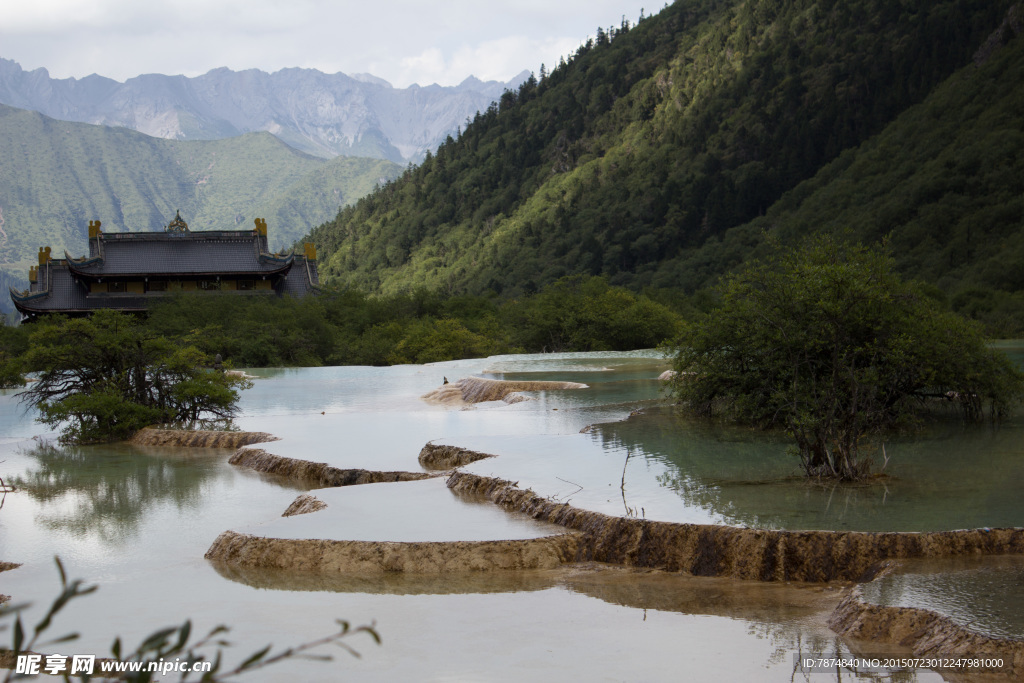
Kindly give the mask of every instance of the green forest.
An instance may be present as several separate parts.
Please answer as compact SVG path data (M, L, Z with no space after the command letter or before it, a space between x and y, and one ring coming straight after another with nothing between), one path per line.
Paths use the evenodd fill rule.
M547 68L474 118L421 164L340 212L336 219L313 230L325 280L375 294L396 294L423 287L448 295L529 296L566 275L592 275L654 298L698 295L760 250L768 233L791 245L814 232L845 232L868 244L889 236L901 274L928 282L956 309L982 320L996 336L1024 333L1020 272L1024 211L1022 153L1024 43L1019 37L1021 11L1009 1L968 0L682 0L637 23L602 29L569 60Z
M325 287L319 295L297 299L268 296L241 297L224 294L181 293L162 302L151 311L143 324L146 339L166 339L181 347L193 347L211 356L219 354L233 367L262 367L425 363L505 353L624 350L654 347L677 336L683 317L675 310L623 288L610 286L602 277L566 277L534 295L515 299L466 295L445 297L423 289L407 294L370 296L353 289ZM22 373L36 370L27 355L38 324L0 327L0 386L20 385Z
M508 352L619 350L657 346L676 338L685 321L697 320L718 305L718 282L773 247L794 247L817 235L838 235L846 242L885 246L900 277L917 281L933 300L980 322L989 337L1024 336L1024 67L1023 10L1009 0L679 0L656 15L599 30L568 59L547 67L469 121L423 162L350 204L308 236L319 248L322 294L305 300L174 296L150 313L149 330L227 359L236 366L419 363ZM23 353L30 330L5 330L0 352L10 360ZM330 175L302 174L310 193L329 193ZM194 176L208 161L198 156L181 165ZM256 157L242 155L232 163L258 165Z

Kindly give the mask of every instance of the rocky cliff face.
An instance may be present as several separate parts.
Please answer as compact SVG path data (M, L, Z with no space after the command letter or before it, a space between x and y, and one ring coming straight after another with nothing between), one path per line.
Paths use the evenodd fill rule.
M325 74L311 69L285 69L271 74L257 70L237 72L222 67L195 78L149 74L119 82L96 75L80 79L52 79L44 68L26 72L15 62L0 58L0 103L36 111L61 120L127 127L155 137L184 140L219 139L257 131L268 131L299 150L321 157L344 155L383 158L399 163L418 162L475 113L486 109L507 88L516 88L529 74L525 72L507 83L483 82L471 76L455 87L413 85L402 90L370 75Z

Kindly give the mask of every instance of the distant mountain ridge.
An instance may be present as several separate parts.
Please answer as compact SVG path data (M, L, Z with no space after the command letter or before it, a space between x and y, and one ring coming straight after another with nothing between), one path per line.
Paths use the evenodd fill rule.
M132 130L56 120L39 113L0 105L0 286L4 287L0 311L11 309L5 285L26 288L28 267L35 262L38 247L51 246L58 257L66 250L76 257L87 253L87 227L89 220L101 220L104 232L161 230L179 209L192 230L252 229L255 216L267 219L272 250L286 250L313 226L330 219L342 207L401 173L401 166L383 159L340 157L325 159L300 152L264 131L221 140L183 141L159 139Z
M25 72L17 62L0 58L0 104L38 112L59 120L129 128L154 137L179 140L216 140L265 130L300 151L326 158L342 155L385 159L398 163L418 162L478 111L483 111L507 89L516 89L530 74L525 71L508 82L482 81L471 76L455 87L435 85L394 88L387 81L368 74L327 74L311 69L290 68L271 73L253 69L238 72L222 67L197 77L146 74L120 82L94 74L84 78L52 79L45 67Z

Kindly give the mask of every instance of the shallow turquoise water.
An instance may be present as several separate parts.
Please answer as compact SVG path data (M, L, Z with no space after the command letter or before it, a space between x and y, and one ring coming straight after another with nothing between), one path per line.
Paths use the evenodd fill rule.
M785 438L730 425L710 425L682 418L669 408L653 409L627 421L601 425L592 432L593 441L607 452L640 454L655 471L658 484L676 493L684 507L705 509L718 521L755 527L873 531L925 531L1024 525L1024 509L1018 483L1024 480L1024 421L1014 417L998 427L988 424L967 427L956 421L931 426L917 434L892 437L874 457L881 476L865 484L843 485L811 483L804 478Z
M0 463L5 479L17 478L24 489L8 496L0 513L0 560L23 562L23 568L0 574L0 591L42 605L57 592L52 557L60 553L70 574L100 583L100 591L69 607L60 624L86 633L74 652L105 651L114 635L136 637L192 617L199 632L223 621L234 625L239 656L271 641L287 645L326 634L337 616L359 623L376 619L385 641L383 648L363 647L364 660L339 660L340 671L362 680L675 679L681 667L736 680L791 680L790 651L844 647L826 628L821 611L789 588L675 577L670 587L634 576L628 580L544 575L445 577L438 581L322 582L264 574L227 576L201 557L220 531L273 524L299 491L295 484L227 465L227 451L140 448L123 445L66 449L54 446L8 392L0 392ZM1020 524L1020 508L1010 496L1019 476L1020 432L1016 422L997 432L949 427L930 436L892 443L886 480L871 486L824 491L797 478L784 442L762 433L682 423L667 409L657 375L667 367L657 354L580 354L506 357L423 366L258 370L254 388L243 395L240 428L273 432L283 440L261 446L270 452L344 467L419 471L416 455L426 441L451 442L498 454L469 469L516 480L540 493L602 511L661 519L807 528L948 528ZM518 404L481 404L468 411L428 405L419 398L442 382L472 375L511 379L565 380L586 383L589 389L539 392ZM443 505L440 499L392 485L362 490L397 519ZM340 672L316 663L295 664L252 680L335 680ZM355 507L351 523L371 532L376 523ZM968 467L980 458L995 468Z

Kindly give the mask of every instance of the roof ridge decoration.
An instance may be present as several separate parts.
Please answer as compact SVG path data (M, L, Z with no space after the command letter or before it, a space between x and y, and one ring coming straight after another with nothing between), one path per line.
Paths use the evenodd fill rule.
M73 264L76 266L86 266L103 263L104 259L102 254L90 257L83 256L78 258L72 257L65 248L64 255L65 253L65 259L69 264Z
M50 261L51 247L40 248L39 255L39 266L30 268L30 284L28 289L22 290L17 290L13 286L9 286L10 297L16 303L48 298L51 293ZM33 291L32 284L39 286L37 290Z
M312 260L307 257L303 262L305 267L306 277L310 290L319 293L321 290L318 284L313 283L313 276L311 264Z
M169 233L189 233L190 231L187 223L180 217L180 209L177 209L175 219L170 222L166 228L165 231Z
M294 259L294 253L290 253L286 255L280 254L279 253L271 254L263 252L260 252L259 257L259 263L271 263L284 264L291 263Z
M271 253L263 251L261 247L266 244L265 238L262 245L258 237L266 238L268 234L266 218L254 218L255 229L254 231L257 237L256 244L259 263L290 264L294 259L294 250L286 255L279 252Z
M46 298L50 295L49 289L33 292L30 290L16 290L13 286L9 286L10 295L14 301L21 302L29 301Z

